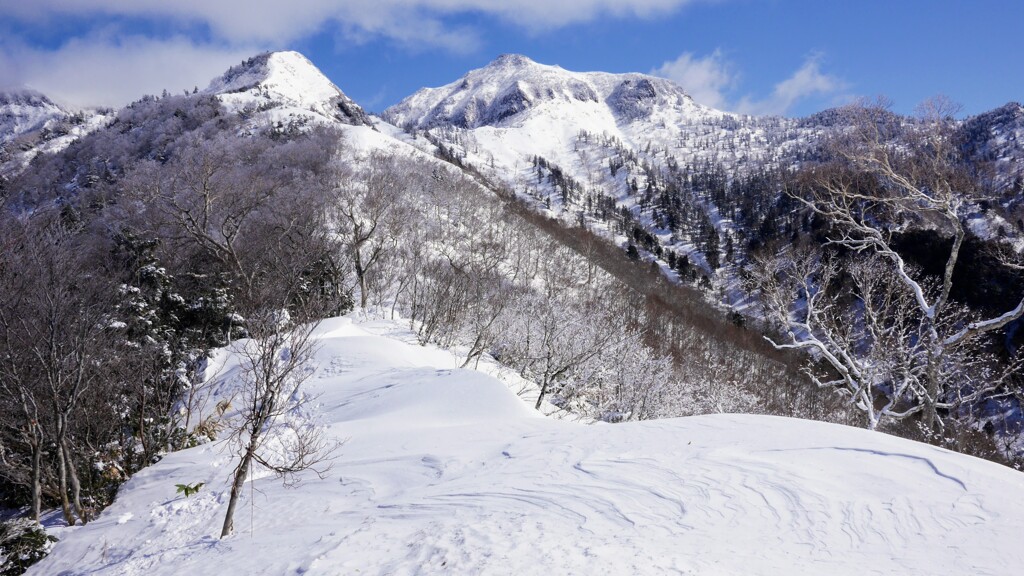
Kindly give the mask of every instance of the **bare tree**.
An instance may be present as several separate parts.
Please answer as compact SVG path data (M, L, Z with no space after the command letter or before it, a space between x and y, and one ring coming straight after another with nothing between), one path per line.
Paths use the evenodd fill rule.
M110 327L113 287L91 268L80 236L56 217L41 213L20 222L11 219L8 239L18 243L0 265L5 303L0 308L0 330L4 351L0 375L3 388L19 406L23 425L21 433L32 450L30 486L33 514L38 515L41 500L44 446L51 446L57 463L56 490L66 522L70 525L89 521L89 511L82 504L82 486L73 444L76 419L91 417L79 410L92 387L105 383L105 370L114 345Z
M346 298L340 285L345 272L334 256L340 250L327 225L328 213L319 194L317 179L321 178L333 151L342 144L339 134L329 131L316 131L283 145L258 136L247 140L228 138L199 141L166 164L145 163L128 175L123 186L127 195L137 202L137 209L144 213L143 222L155 223L158 230L152 235L168 239L163 245L168 260L200 257L216 264L210 268L229 277L233 295L241 301L252 300L258 309L262 292L277 293L282 283L289 283L294 297L330 297L339 302Z
M272 201L282 185L278 178L267 178L251 165L267 147L266 141L197 140L167 165L154 162L143 163L128 176L123 186L128 197L137 200L143 209L153 213L147 220L160 226L158 234L179 245L186 242L216 261L235 278L241 293L253 292L259 284L254 276L260 269L246 264L245 237L258 217L258 212Z
M672 393L679 394L677 377L670 357L657 353L642 342L642 334L637 331L627 330L623 339L609 356L610 362L604 362L608 373L604 388L599 394L597 403L600 419L613 422L650 419L656 417L665 404L665 395Z
M339 155L335 160L336 169L329 173L328 180L324 184L334 220L350 254L360 294L360 306L365 308L368 301L371 282L370 276L383 258L394 249L402 227L408 223L403 220L406 188L399 160L392 156L376 152L360 163L360 168L352 173Z
M234 513L246 479L254 465L259 465L287 479L300 471L312 470L322 477L329 467L329 460L335 445L324 434L323 430L304 417L300 411L307 400L300 388L309 375L306 364L316 350L312 335L316 323L294 324L286 310L267 310L250 321L249 326L252 337L239 343L239 352L242 358L240 408L232 423L230 440L235 447L239 460L234 470L229 500L221 533L222 538L231 535L234 529Z
M2 445L2 473L8 482L28 486L33 520L39 522L41 513L42 493L43 455L47 438L43 411L40 406L42 398L37 382L32 359L21 345L23 341L18 333L25 300L34 288L30 276L23 271L24 262L20 260L27 239L13 219L5 219L4 226L6 232L0 256L0 346L4 352L0 356L0 390L2 397L4 431ZM13 447L15 443L29 446L30 456L28 464L19 457L20 451Z
M261 466L289 479L302 469L324 474L333 444L302 415L304 403L300 389L307 376L306 363L315 350L312 332L321 317L344 310L348 298L341 286L345 272L335 259L342 247L329 227L329 213L318 194L329 162L341 142L338 132L314 130L282 144L258 135L246 140L227 138L199 141L166 164L149 163L140 167L126 179L125 187L140 209L167 239L167 260L186 260L186 270L195 265L190 260L202 262L218 277L223 277L248 337L235 344L242 359L241 389L233 404L240 406L229 422L230 438L238 457L221 537L232 534L234 514L244 483L254 466Z
M506 343L502 352L502 360L519 369L521 375L534 381L540 387L535 407L539 410L548 395L559 391L561 386L572 385L577 377L588 370L587 365L603 354L611 351L625 337L621 330L602 317L599 309L582 310L561 298L535 293L524 293L510 309L517 311L507 324Z
M854 127L834 143L835 162L814 170L796 198L830 225L826 247L846 250L862 261L846 271L851 277L844 285L839 261L819 253L785 254L762 262L759 277L771 317L781 324L787 339L776 347L812 350L830 369L815 380L819 385L842 388L868 416L869 427L876 427L883 418L899 419L918 414L927 430L942 429L942 415L985 396L1003 382L1005 375L988 374L978 338L1024 316L1024 300L1006 313L990 319L976 319L950 299L954 273L967 232L962 221L967 203L978 191L970 174L965 171L951 137L953 107L940 98L926 103L915 121L902 121L880 105L851 107L848 111ZM933 281L919 273L896 248L894 238L910 228L929 226L948 239L950 246L940 278ZM854 302L841 302L841 294L848 288Z

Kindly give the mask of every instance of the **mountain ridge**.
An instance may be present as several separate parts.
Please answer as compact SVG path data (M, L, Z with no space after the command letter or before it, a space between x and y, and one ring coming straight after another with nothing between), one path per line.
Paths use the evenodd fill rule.
M494 126L544 102L575 102L604 104L624 118L633 118L649 115L654 104L669 105L688 105L705 113L727 114L695 103L685 90L669 80L639 73L573 72L555 65L540 64L525 56L517 54L503 54L485 66L468 72L460 79L440 87L421 89L385 111L383 117L396 125L420 129L446 124L451 124L463 128L476 128L488 125Z
M21 88L10 90L0 90L0 178L7 177L25 169L36 156L42 153L58 153L78 139L100 128L111 118L111 112L106 109L96 109L70 110L56 103L45 94L31 89Z
M68 111L55 103L47 96L37 91L28 89L17 89L6 91L0 91L0 145L9 142L27 133L42 129L49 122L69 115Z
M203 93L218 95L227 105L239 108L253 104L266 109L279 106L310 112L349 124L369 124L369 117L361 107L350 98L301 53L293 51L263 52L229 69L222 75L213 79Z

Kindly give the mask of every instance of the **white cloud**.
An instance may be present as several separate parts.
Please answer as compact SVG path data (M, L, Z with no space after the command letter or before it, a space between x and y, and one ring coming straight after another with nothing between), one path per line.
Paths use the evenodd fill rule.
M699 59L689 52L684 53L675 60L666 62L652 72L652 74L669 79L685 89L690 96L698 103L715 108L723 109L728 107L725 92L735 84L737 77L732 71L732 66L725 60L720 51L716 50L709 56Z
M165 89L173 93L198 87L205 88L211 79L258 51L254 48L227 48L197 45L187 38L157 40L135 37L117 40L106 36L91 36L70 41L55 51L43 50L9 42L0 45L0 85L21 85L43 92L63 104L79 107L102 105L121 106L146 94L159 94Z
M155 19L166 25L206 25L220 39L233 43L253 43L286 41L315 32L331 14L333 2L318 0L293 0L286 2L263 0L176 0L171 2L148 0L36 0L32 2L5 2L0 5L0 14L40 24L65 16L79 16L100 17L120 16Z
M26 85L68 102L113 105L129 101L144 93L206 83L230 64L261 50L280 48L319 32L333 32L348 42L365 42L383 38L413 49L438 48L458 53L476 50L481 44L481 30L452 22L459 16L484 15L512 23L530 31L549 30L602 17L649 17L675 10L695 0L531 0L506 1L488 0L207 0L39 0L0 2L0 20L42 29L70 18L85 17L92 21L107 21L100 32L95 29L52 50L18 44L17 37L0 38L0 86ZM180 35L172 37L144 38L134 25L137 19L158 23L159 29ZM202 43L194 39L195 30L209 31Z
M300 0L174 0L35 0L31 2L0 2L0 15L38 22L42 22L59 15L108 15L166 19L206 25L218 38L235 43L286 43L332 25L359 34L379 35L405 42L422 42L447 48L464 46L464 31L448 29L444 24L444 17L469 13L490 15L532 30L552 29L571 24L591 21L601 16L622 17L650 17L675 10L695 0L527 0L509 1L487 0Z
M609 16L619 18L630 17L647 18L674 11L691 2L690 0L523 0L506 2L485 0L426 0L421 3L439 8L446 4L463 5L463 10L473 10L496 15L525 27L533 29L549 29L576 23L591 21L601 16Z
M386 38L411 48L440 48L459 53L471 52L481 44L478 31L471 28L447 25L439 15L414 6L404 10L395 9L393 1L379 0L349 0L339 11L331 15L328 21L336 26L346 40L363 43L379 38Z
M822 54L813 54L789 77L775 85L770 95L761 99L748 94L735 100L729 96L738 83L739 75L732 64L717 50L710 55L702 58L687 52L675 60L666 62L650 73L670 79L685 89L698 103L718 109L757 115L785 115L801 102L812 97L826 98L832 103L848 101L849 97L844 92L848 86L841 78L822 72L821 67Z
M771 94L766 99L753 99L745 96L736 106L736 110L743 113L766 115L783 115L790 111L798 102L810 97L835 97L847 88L847 84L838 77L823 73L820 68L821 55L817 54L809 57L797 71L788 78L776 84Z

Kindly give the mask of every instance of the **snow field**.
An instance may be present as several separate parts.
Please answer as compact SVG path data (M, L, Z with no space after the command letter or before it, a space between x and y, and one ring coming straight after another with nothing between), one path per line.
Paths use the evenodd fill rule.
M344 441L326 478L306 474L295 489L259 472L247 487L236 518L236 536L218 540L233 462L221 444L213 443L173 454L129 480L114 504L89 526L59 530L60 543L32 574L426 574L1012 574L1024 559L1019 537L1024 529L1024 475L981 460L863 430L777 417L719 415L615 425L585 425L541 417L500 381L479 372L456 369L452 354L376 334L402 332L396 325L362 323L347 317L326 321L317 329L321 345L307 390L317 394L321 418L332 436ZM223 395L231 389L235 359L226 353L218 357ZM190 499L175 493L175 483L207 483Z

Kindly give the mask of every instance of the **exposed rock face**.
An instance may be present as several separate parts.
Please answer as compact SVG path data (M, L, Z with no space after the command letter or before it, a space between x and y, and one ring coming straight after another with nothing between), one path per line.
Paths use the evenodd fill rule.
M643 78L637 80L627 79L617 86L608 99L609 105L620 114L626 118L633 119L650 115L652 105L656 100L657 92L653 84L649 79Z

